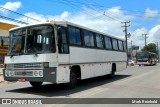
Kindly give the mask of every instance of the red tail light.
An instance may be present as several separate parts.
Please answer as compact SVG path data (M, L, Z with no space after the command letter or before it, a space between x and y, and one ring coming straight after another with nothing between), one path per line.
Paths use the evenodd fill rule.
M4 69L6 69L6 64L2 65L4 66Z

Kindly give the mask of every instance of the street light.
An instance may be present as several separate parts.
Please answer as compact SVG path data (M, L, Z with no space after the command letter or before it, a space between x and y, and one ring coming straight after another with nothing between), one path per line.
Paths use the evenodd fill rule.
M131 36L130 32L127 36L129 39Z

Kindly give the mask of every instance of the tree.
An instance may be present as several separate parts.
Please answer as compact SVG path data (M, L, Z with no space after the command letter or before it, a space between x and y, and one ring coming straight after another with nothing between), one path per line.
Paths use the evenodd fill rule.
M147 51L155 53L157 53L156 46L157 45L153 43L149 43L149 44L143 47L144 48L140 50L143 51Z

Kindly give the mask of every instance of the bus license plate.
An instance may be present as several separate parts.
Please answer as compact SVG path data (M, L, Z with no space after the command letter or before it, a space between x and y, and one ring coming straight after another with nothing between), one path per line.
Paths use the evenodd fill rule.
M24 78L19 78L18 81L21 82L25 82L27 80Z

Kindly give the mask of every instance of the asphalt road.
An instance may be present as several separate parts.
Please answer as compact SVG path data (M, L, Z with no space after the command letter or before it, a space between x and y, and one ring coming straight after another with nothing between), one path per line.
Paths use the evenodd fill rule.
M5 83L0 83L0 98L159 98L160 96L160 64L156 65L158 66L142 66L140 67L136 65L137 66L132 66L121 72L117 72L115 78L113 79L108 79L106 76L80 81L77 88L70 90L66 89L63 85L45 84L44 84L42 88L38 89L36 89L32 88L28 82L23 82L9 83L3 82ZM89 104L85 105L79 104L77 105L73 104L67 105L69 104L49 104L47 105L39 105L39 107L43 106L50 107L58 106L73 107L71 106L82 107L86 106L89 107L105 106L107 105L99 104ZM142 105L136 104L120 104L112 105L114 104L109 104L106 106L115 107L115 106L122 107L130 107L134 106L139 107L139 106L148 107L159 107L160 105L156 104L140 104ZM17 107L22 105L11 105ZM29 105L24 105L24 107L26 107ZM74 103L74 99L72 102ZM33 105L36 106L38 105Z

